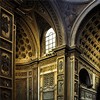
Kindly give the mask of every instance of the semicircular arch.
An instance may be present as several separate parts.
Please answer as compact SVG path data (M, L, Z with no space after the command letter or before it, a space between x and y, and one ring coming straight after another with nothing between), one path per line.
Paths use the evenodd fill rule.
M76 46L76 41L75 41L77 37L76 37L78 33L79 28L81 24L81 23L90 11L91 11L97 6L100 4L100 1L98 0L99 1L92 0L94 1L90 3L81 13L77 18L74 23L72 27L71 32L70 42L68 43L70 43L69 46L71 47Z
M31 59L36 59L37 57L39 48L36 36L33 34L36 33L34 27L32 31L29 24L28 26L27 20L26 22L23 18L20 18L20 19L16 21L16 64L26 64L31 62L33 60Z

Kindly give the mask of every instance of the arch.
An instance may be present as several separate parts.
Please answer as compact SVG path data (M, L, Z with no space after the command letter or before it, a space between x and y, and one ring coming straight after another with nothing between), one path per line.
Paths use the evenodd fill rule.
M91 79L88 72L85 68L82 68L79 73L79 78L80 84L84 85L88 87L91 87Z
M32 12L31 13L35 11L37 13L42 17L43 17L43 20L44 18L46 22L52 27L53 27L53 28L55 31L57 35L57 37L58 41L57 39L58 46L61 45L66 44L67 40L66 42L67 39L63 23L59 10L57 6L58 6L56 1L49 0L48 2L47 0L44 2L40 1L36 2L35 1L31 2L34 3L30 5L32 6L26 7L28 2L28 0L26 4L25 5L24 2L22 4L20 3L22 5L26 6L25 7L21 6L19 8L23 10L25 13L26 15L28 12Z
M56 1L48 0L50 1L45 1L43 4L48 12L48 14L49 14L53 24L52 28L53 27L57 35L57 37L58 41L57 39L58 46L62 45L67 44L68 39L67 38L67 33L66 35L65 31L62 19L60 14L58 5Z
M71 33L71 37L69 38L71 38L70 41L71 39L69 46L71 47L76 46L75 41L77 33L77 32L82 21L91 10L100 4L100 1L99 0L97 1L93 0L81 13L77 18L72 27Z
M30 34L29 35L29 36L31 40L34 44L36 51L36 57L39 57L40 55L40 51L39 53L40 49L39 36L39 34L34 25L34 23L30 23L30 18L29 20L27 16L25 21L24 19L25 19L24 17L23 21L24 23L27 27ZM34 21L33 20L33 22L34 22Z
M29 22L28 24L28 20L25 20L22 16L20 19L16 19L17 23L16 21L16 27L18 28L16 28L18 32L17 34L16 32L16 39L17 37L16 43L17 41L16 50L17 50L16 55L16 65L22 65L30 63L31 61L32 60L37 58L37 55L39 55L38 51L39 49L38 41L34 33L36 33L34 26L33 28L31 28ZM17 57L18 56L20 57Z

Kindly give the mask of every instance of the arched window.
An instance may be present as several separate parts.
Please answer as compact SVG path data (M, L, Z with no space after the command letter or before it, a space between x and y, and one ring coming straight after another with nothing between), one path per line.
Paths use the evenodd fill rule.
M56 34L54 30L52 29L54 28L50 28L46 33L45 38L45 46L46 54L50 53L52 50L53 49L55 48L56 44Z

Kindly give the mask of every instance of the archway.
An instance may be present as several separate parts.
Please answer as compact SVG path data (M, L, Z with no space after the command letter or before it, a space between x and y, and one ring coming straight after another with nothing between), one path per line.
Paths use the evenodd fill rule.
M79 75L79 84L82 85L87 86L85 87L90 87L91 85L91 80L89 76L89 74L86 69L85 70L84 68L80 70Z
M81 60L81 64L79 60L78 59L80 66L79 64L79 68L85 68L79 71L81 72L78 73L79 77L79 83L81 83L79 91L80 96L79 98L80 100L85 99L89 99L89 95L91 99L91 100L95 100L96 96L96 92L97 90L96 86L100 83L96 82L96 79L99 80L99 71L97 70L100 70L100 44L99 46L100 42L100 10L99 12L100 6L98 1L98 5L97 3L94 3L95 7L90 9L85 10L88 12L84 12L84 16L85 15L83 19L80 18L79 23L81 19L81 21L80 26L79 24L78 28L76 24L77 30L76 28L75 33L73 30L72 38L74 37L74 42L72 39L71 44L70 46L76 46L80 51L80 56L82 57L78 58ZM92 84L90 84L90 80L89 76L90 78L91 76ZM88 72L84 69L88 69L89 70ZM95 70L97 73L91 71ZM85 95L88 94L88 96ZM92 86L93 83L93 88Z
M71 40L69 45L72 47L77 45L75 44L76 38L76 36L77 34L82 21L87 15L87 14L97 6L100 4L100 1L98 0L99 1L94 2L96 1L90 2L92 3L88 5L80 14L77 18L73 25L71 32L71 39L69 40Z

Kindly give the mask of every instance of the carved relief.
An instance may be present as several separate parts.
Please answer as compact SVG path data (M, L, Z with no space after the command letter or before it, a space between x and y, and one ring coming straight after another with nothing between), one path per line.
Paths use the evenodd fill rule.
M54 100L54 92L52 91L48 91L50 92L44 92L43 95L43 100Z
M57 79L58 77L57 82L57 95L61 97L58 97L58 100L61 100L59 99L63 100L64 92L64 57L60 57L62 58L58 58L57 63L57 75L58 73Z
M82 90L80 95L81 99L84 99L85 95L85 92L83 91Z
M74 91L75 95L78 95L78 81L75 81L74 86Z
M64 100L64 97L58 97L58 100Z
M50 65L52 66L48 66L40 69L40 73L43 73L47 71L52 71L56 69L56 65Z
M59 61L59 66L58 64L59 68L59 73L62 73L63 71L63 61Z
M26 77L27 76L27 72L16 72L16 77L21 77L25 76Z
M78 74L78 61L79 60L75 59L75 74Z
M51 57L48 59L46 59L42 61L40 61L39 66L40 66L46 65L52 63L56 61L56 57Z
M29 74L30 77L32 75L32 71L30 71Z
M29 80L29 100L32 100L32 91L33 93L32 84L32 77L30 77Z
M11 96L10 92L2 90L1 95L1 99L4 100L11 100Z
M58 81L58 95L62 95L60 96L64 95L64 82L62 81Z
M6 49L11 50L12 50L12 45L8 42L2 39L0 39L0 44L1 42L0 46Z
M43 77L43 82L44 80L43 84L43 87L49 87L54 85L54 73L48 73L50 74L45 74Z
M12 84L13 80L13 77L12 77L14 74L12 68L12 61L14 62L13 56L12 55L14 54L12 49L13 47L12 48L14 40L13 38L13 42L12 39L12 38L14 35L12 34L13 30L13 23L12 18L13 20L13 14L6 9L7 5L6 3L4 3L6 4L0 2L0 23L1 21L0 26L0 100L12 100L13 82ZM5 5L6 5L4 8L2 7ZM13 67L14 69L14 66Z
M1 66L0 64L1 68L1 72L2 74L8 76L6 75L10 75L10 56L8 54L4 53L2 53L1 56Z
M64 59L59 59L58 62L58 74L63 74L64 72Z
M11 87L12 85L12 81L8 79L0 78L0 86Z
M77 0L60 0L58 1L57 1L59 6L59 10L61 10L61 15L63 18L64 23L66 27L67 32L69 33L71 30L73 24L75 20L78 15L86 6L89 2L87 3L83 3L86 1L80 0L75 1Z
M75 8L70 4L66 6L67 11L65 13L65 17L66 15L65 20L67 25L67 29L68 31L72 29L71 28L73 22L75 18L77 13Z
M58 75L58 78L56 79L60 80L64 80L64 75Z
M83 100L95 100L96 98L95 99L96 95L95 91L89 90L83 87L80 87L80 99Z
M99 77L95 77L95 89L97 89L99 85Z
M10 34L11 30L11 27L10 22L11 24L10 20L11 21L9 16L4 13L2 13L2 27L1 25L2 33L3 37L8 38L9 38L11 33Z

